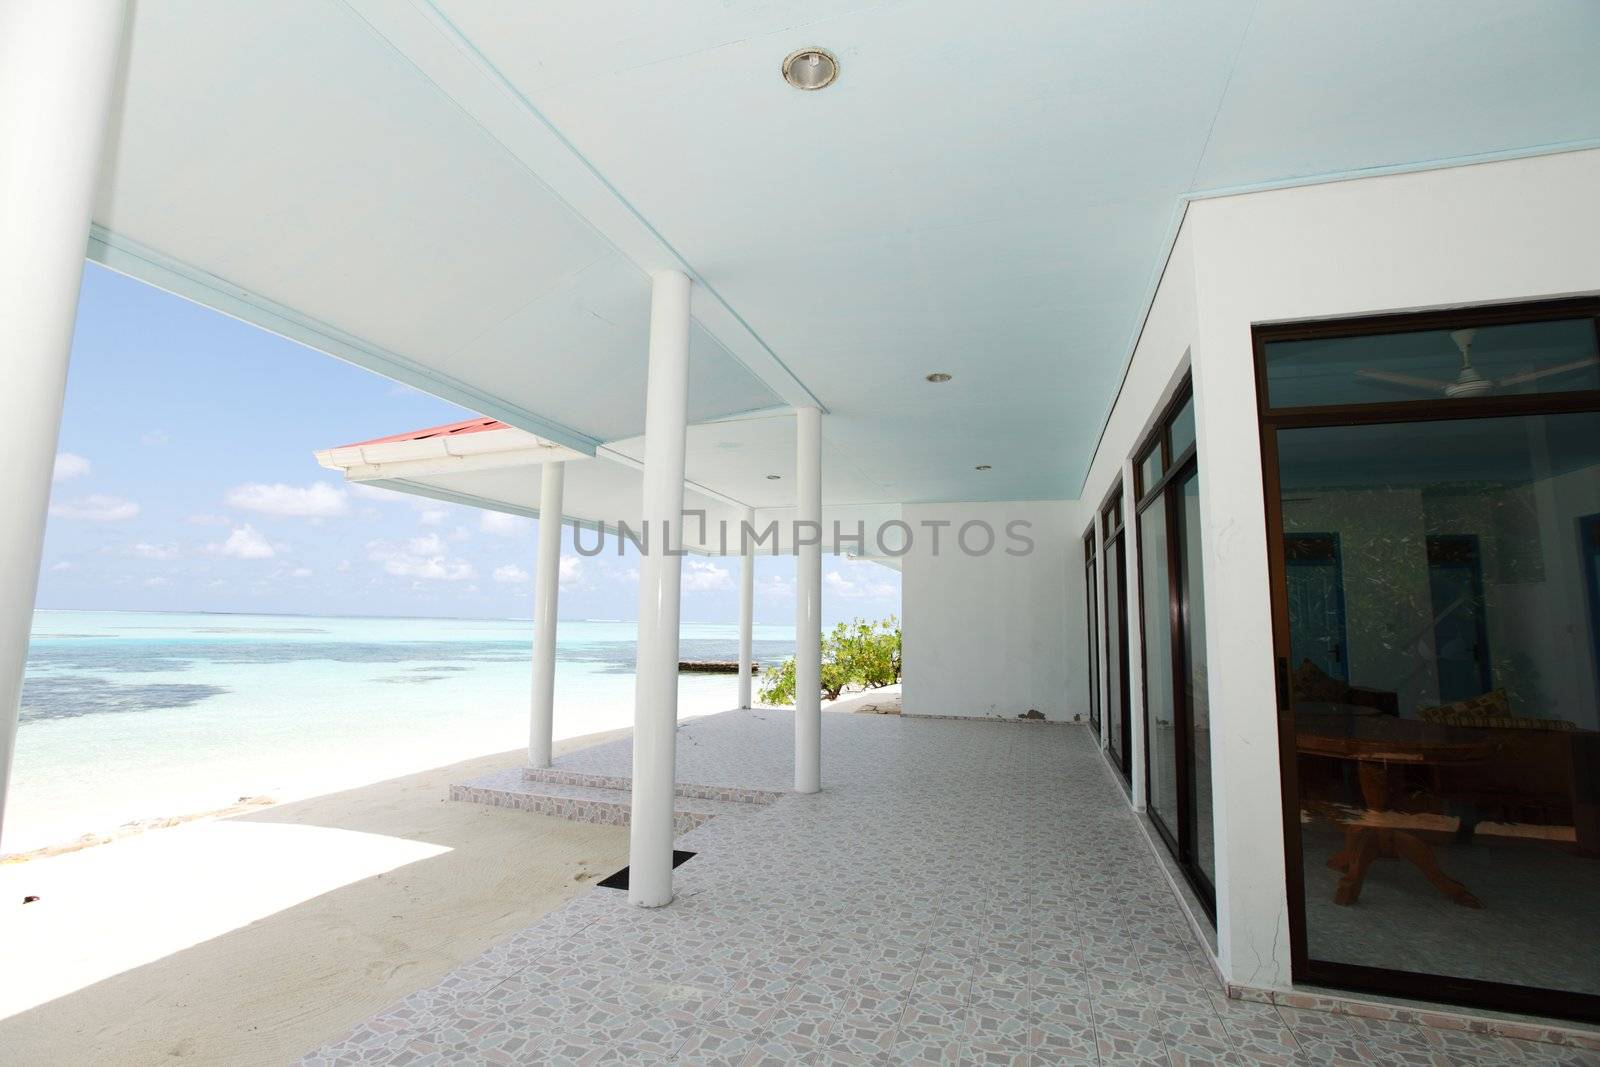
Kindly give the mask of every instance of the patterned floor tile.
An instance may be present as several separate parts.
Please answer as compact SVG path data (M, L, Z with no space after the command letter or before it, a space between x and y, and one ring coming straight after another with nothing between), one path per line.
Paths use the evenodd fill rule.
M675 873L676 900L665 909L632 909L624 893L595 888L301 1061L316 1067L355 1065L676 1063L744 1067L768 1063L1086 1065L1105 1067L1372 1065L1443 1067L1583 1066L1582 1050L1227 999L1086 730L872 716L829 715L824 718L824 792L788 797L700 825L681 840L699 854ZM764 710L697 719L679 732L683 777L716 788L788 783L792 717ZM631 749L625 740L560 759L566 773L626 776Z

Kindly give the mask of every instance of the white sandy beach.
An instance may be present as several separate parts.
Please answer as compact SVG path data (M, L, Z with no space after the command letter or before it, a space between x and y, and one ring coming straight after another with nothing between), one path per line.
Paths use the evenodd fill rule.
M33 1067L172 1063L283 1064L445 973L626 863L626 830L444 800L449 782L518 763L525 755L514 750L355 789L227 817L146 832L71 853L0 865L0 937L8 964L0 970L0 1061ZM557 743L557 753L624 734L614 731Z
M448 785L522 763L526 752L515 749L320 796L135 831L102 844L0 863L0 938L8 965L0 970L0 1061L33 1067L165 1064L284 1064L469 960L627 863L627 830L447 800ZM897 685L823 702L833 712L898 714L901 688ZM556 742L556 755L626 735L631 731L619 729Z

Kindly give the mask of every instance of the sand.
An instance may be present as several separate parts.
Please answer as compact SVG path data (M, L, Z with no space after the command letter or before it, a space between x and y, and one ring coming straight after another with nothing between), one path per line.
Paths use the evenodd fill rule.
M32 1065L284 1064L438 978L626 863L627 830L444 800L449 783L517 764L525 753L510 751L338 793L145 832L91 848L0 867L0 1062ZM556 743L558 753L626 734L617 731Z

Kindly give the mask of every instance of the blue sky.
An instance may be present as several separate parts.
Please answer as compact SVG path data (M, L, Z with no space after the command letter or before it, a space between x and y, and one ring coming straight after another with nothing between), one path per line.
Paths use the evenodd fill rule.
M537 522L370 489L351 489L312 458L316 449L465 418L476 414L89 263L81 296L38 595L39 608L528 618ZM637 558L572 554L568 529L560 612L563 618L634 619L637 612ZM824 620L899 614L900 575L877 565L824 556ZM736 622L738 560L686 558L682 616L689 621ZM793 622L793 558L757 558L757 622Z

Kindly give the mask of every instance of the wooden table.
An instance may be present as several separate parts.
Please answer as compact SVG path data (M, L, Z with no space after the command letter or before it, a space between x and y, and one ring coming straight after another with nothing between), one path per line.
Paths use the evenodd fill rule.
M1484 761L1494 756L1495 743L1465 735L1457 728L1385 716L1297 714L1295 720L1297 749L1301 754L1327 757L1356 763L1362 797L1371 812L1387 812L1404 768L1412 766L1434 767ZM1435 887L1460 905L1481 909L1482 901L1443 872L1431 846L1411 832L1397 828L1354 824L1345 826L1345 847L1327 861L1328 867L1345 872L1335 891L1335 904L1350 905L1357 901L1366 875L1374 860L1402 858L1414 864Z

